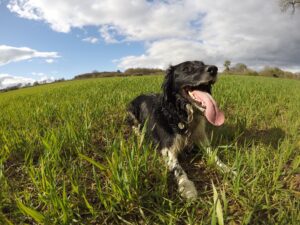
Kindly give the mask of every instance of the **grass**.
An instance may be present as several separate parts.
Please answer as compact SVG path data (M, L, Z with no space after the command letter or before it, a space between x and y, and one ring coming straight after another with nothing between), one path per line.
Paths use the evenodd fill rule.
M224 162L230 166L234 166L238 174L236 177L221 173L203 152L193 153L186 153L181 156L183 166L199 191L199 198L194 202L186 202L178 195L173 178L169 175L159 154L154 151L155 146L145 144L142 138L135 137L126 126L125 121L126 104L140 93L160 91L162 76L146 77L108 78L71 81L18 90L0 94L0 224L233 224L300 224L300 81L259 77L225 76L220 78L214 89L214 95L221 108L225 111L226 119L225 125L219 128L208 127L213 147Z

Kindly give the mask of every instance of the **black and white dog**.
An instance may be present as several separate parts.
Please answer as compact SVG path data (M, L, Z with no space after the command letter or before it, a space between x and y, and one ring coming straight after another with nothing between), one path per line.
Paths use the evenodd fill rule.
M174 173L178 186L179 191L184 198L193 199L197 197L197 191L193 182L188 179L187 175L179 163L177 157L180 152L185 148L195 144L200 147L204 147L209 154L211 154L211 150L209 146L209 141L205 132L205 123L207 121L216 126L221 126L224 122L224 114L219 110L215 101L211 95L212 85L216 82L218 69L215 65L206 65L200 61L187 61L174 66L170 66L166 73L165 79L162 85L163 93L159 94L140 95L131 102L128 108L128 120L135 130L139 132L146 126L146 136L156 144L166 160L169 170ZM223 170L228 171L228 169L216 156L215 161Z

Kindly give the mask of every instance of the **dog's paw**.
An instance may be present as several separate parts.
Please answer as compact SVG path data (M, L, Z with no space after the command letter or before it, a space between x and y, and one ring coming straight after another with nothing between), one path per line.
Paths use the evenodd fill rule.
M217 165L223 173L225 173L232 174L235 178L237 175L237 173L235 169L233 168L228 167L228 166L221 161L220 161L218 157L217 156L215 160Z
M233 177L237 177L237 173L235 169L233 169L232 168L231 173L233 176Z
M230 174L234 177L238 176L237 175L237 173L235 169L233 168L231 168L227 166L224 164L223 167L220 167L223 172L229 174Z
M179 191L182 197L186 199L193 200L195 200L197 198L198 194L195 186L193 182L188 179L180 179L178 184L179 186Z

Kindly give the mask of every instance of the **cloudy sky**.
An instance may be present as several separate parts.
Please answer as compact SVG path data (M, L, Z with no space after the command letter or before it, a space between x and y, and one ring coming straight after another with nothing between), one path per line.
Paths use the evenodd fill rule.
M92 0L0 0L0 88L15 81L22 82L29 82L35 80L66 78L71 78L78 74L95 70L123 70L130 67L155 67L164 68L171 64L175 64L185 60L202 60L207 63L221 66L226 58L234 63L241 62L255 69L259 69L265 65L276 66L293 71L300 71L300 9L293 15L281 12L277 0L262 1L258 0L246 0L242 1L224 0Z

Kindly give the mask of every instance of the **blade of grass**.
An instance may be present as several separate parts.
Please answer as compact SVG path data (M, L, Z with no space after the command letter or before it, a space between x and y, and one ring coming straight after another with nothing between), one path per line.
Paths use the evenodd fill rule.
M219 198L218 193L212 180L213 193L213 197L215 210L218 221L218 224L220 225L224 225L224 220L222 206Z
M90 158L82 154L78 154L80 158L81 158L87 161L95 166L101 170L106 170L106 167Z
M16 199L16 202L19 209L25 214L29 216L35 220L35 221L39 223L43 223L45 219L44 215L35 210L24 205L20 200Z

